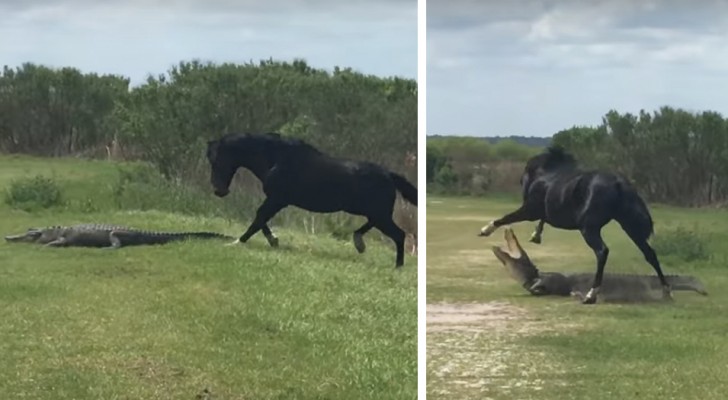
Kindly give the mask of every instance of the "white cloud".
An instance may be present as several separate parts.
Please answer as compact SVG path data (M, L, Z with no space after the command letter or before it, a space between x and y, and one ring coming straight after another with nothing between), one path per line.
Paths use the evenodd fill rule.
M417 0L386 0L342 2L327 0L271 0L264 2L255 0L167 1L134 0L101 2L82 0L46 1L3 1L0 5L3 20L0 24L0 60L11 67L27 61L57 66L75 66L85 71L131 75L133 83L143 81L147 73L159 74L180 61L196 58L218 62L244 62L270 58L288 60L304 57L312 66L329 69L335 66L351 67L364 73L390 76L395 75L415 78L417 73Z
M728 68L728 8L724 2L682 4L676 0L658 2L606 1L552 1L520 0L505 2L474 2L464 1L450 2L446 11L441 3L428 9L428 133L493 135L508 134L549 135L575 124L596 124L610 108L636 113L641 108L651 110L665 104L725 112L728 102L728 92L719 89L728 85L728 77L720 72Z

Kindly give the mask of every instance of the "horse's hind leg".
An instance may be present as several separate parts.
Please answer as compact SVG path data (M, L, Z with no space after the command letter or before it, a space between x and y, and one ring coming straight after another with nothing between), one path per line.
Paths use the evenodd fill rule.
M366 247L365 243L363 239L363 235L373 228L375 224L371 220L367 220L365 224L355 231L353 235L353 240L355 247L359 253L364 253Z
M265 223L261 229L268 242L271 247L278 247L279 243L279 241L277 237L271 230L266 223Z
M534 221L540 219L539 217L535 216L531 209L527 208L527 204L524 204L518 209L497 220L492 221L481 229L479 236L488 236L494 232L498 227L524 221Z
M670 286L665 277L661 268L659 261L655 252L645 239L641 239L637 238L629 232L627 232L629 236L643 254L646 260L653 268L657 274L663 287L663 298L667 300L672 299Z
M537 244L541 244L542 240L542 235L544 227L544 221L542 218L537 225L535 230L531 236L530 241L531 242Z
M391 218L387 219L378 220L375 225L379 230L395 242L396 250L396 267L399 268L404 265L404 248L405 234L403 230L396 225Z
M596 228L590 227L586 227L581 230L582 235L587 244L595 253L597 260L597 269L592 287L581 302L584 304L593 304L596 302L598 293L602 283L603 275L609 252L608 248L601 237L601 227Z

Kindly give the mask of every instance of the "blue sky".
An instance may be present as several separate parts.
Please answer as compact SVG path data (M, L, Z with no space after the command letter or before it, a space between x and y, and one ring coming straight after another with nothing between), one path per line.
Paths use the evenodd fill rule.
M608 0L564 1L512 0L507 1L449 0L429 0L427 8L427 134L452 134L482 136L510 135L547 136L574 125L596 125L610 109L625 112L653 111L664 104L695 111L714 110L728 115L728 0L661 1Z
M312 66L329 69L335 66L348 67L367 74L417 78L417 0L338 1L334 0L167 0L107 0L100 2L89 0L3 0L0 5L0 62L13 68L27 61L56 67L73 66L85 72L114 73L130 77L133 84L143 82L148 73L161 74L180 61L196 58L218 62L245 62L271 58L285 60L302 57Z

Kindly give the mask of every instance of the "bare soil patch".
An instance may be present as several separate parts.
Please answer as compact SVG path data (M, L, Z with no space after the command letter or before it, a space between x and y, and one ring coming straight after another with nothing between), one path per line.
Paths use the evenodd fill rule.
M530 398L542 390L544 383L541 379L544 373L557 373L560 366L542 352L520 345L521 338L555 329L553 321L542 319L524 309L505 302L489 302L485 303L435 303L427 305L427 344L428 398L470 398L489 399L512 398ZM559 324L560 329L570 329L565 325Z
M427 332L433 332L456 331L476 331L484 329L491 329L495 327L504 327L507 321L511 321L518 318L524 318L526 314L524 310L504 302L491 302L487 303L474 303L456 304L440 303L427 305Z

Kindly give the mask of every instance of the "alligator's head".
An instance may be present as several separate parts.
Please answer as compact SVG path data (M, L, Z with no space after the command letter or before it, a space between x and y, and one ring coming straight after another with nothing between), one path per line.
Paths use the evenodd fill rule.
M496 257L499 259L513 279L523 286L530 286L539 276L539 270L530 260L528 256L519 243L512 229L507 227L504 231L506 246L501 247L493 246L492 250Z
M58 237L59 228L29 228L24 234L5 236L5 240L9 242L15 242L38 243L44 244L54 240Z

